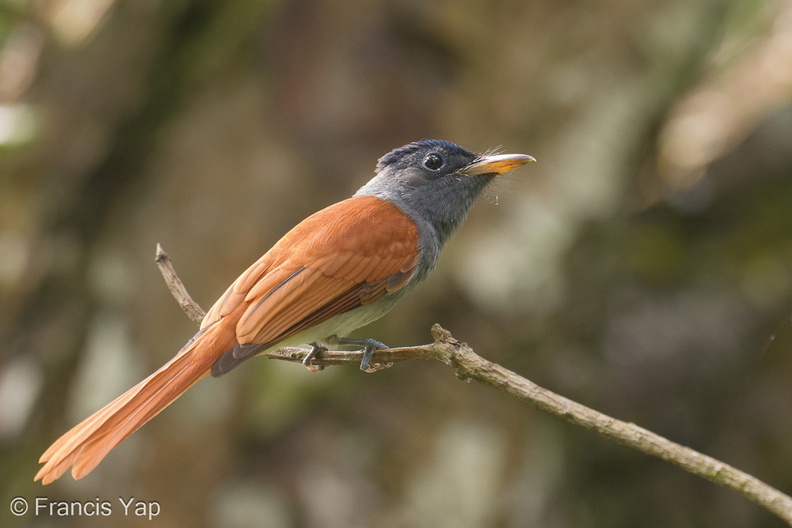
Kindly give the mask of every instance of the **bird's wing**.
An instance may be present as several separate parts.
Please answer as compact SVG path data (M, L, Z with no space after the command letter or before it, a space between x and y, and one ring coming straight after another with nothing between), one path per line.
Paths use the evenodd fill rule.
M203 324L204 328L233 311L239 304L245 303L247 307L237 323L237 338L240 345L259 345L258 350L287 338L342 313L377 300L386 293L404 287L413 276L419 258L418 231L412 220L391 203L371 196L359 196L337 203L309 217L289 232L267 253L238 278L207 314Z

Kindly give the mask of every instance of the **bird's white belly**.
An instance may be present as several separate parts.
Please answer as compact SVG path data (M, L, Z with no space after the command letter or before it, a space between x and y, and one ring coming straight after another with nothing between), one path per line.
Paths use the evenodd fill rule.
M398 299L383 299L370 305L365 305L338 315L328 320L307 329L268 348L267 351L287 346L295 346L309 344L315 342L320 342L332 336L346 337L354 331L380 318L390 310L397 300ZM328 348L332 348L328 343Z

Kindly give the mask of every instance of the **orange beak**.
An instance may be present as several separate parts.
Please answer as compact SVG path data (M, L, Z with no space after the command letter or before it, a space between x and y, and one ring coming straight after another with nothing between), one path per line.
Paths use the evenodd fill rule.
M486 155L464 168L460 172L465 175L471 176L487 174L492 174L499 176L507 173L529 162L536 162L535 158L529 155L519 154L497 154L495 155Z

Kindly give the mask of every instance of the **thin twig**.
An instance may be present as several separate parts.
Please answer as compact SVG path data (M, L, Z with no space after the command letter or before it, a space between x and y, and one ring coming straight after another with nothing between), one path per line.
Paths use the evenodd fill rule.
M199 326L205 315L205 311L191 298L183 283L176 273L170 258L164 251L159 243L157 243L155 261L171 293L187 316Z
M372 364L386 365L394 362L423 359L440 361L452 367L460 380L475 380L520 399L527 401L540 410L647 454L669 462L691 473L738 492L779 517L792 526L792 498L752 476L718 460L666 439L642 427L615 419L543 388L511 371L480 357L467 344L457 341L449 332L438 325L432 327L433 343L421 346L376 350L372 357ZM193 321L200 322L204 312L191 298L173 269L169 258L157 244L157 262L168 286L182 308ZM327 351L312 360L313 366L346 365L359 365L363 351ZM301 362L308 352L307 348L285 347L265 354L272 359Z

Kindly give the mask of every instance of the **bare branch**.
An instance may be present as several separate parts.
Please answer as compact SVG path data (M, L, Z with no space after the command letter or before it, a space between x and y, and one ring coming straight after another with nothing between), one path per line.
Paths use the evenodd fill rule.
M543 388L509 370L482 358L466 345L455 340L448 331L436 325L431 329L436 340L432 346L443 349L441 360L453 367L459 379L474 379L487 385L529 402L538 409L628 446L676 465L689 472L736 491L770 511L792 525L792 498L748 474L718 460L666 439L637 425L615 419Z
M792 498L752 476L718 460L666 439L642 427L613 418L547 390L509 370L482 358L464 343L459 342L446 330L436 324L432 329L434 343L420 346L378 350L373 353L372 364L388 365L393 362L415 360L437 360L449 365L460 380L475 380L520 399L527 401L540 410L647 454L669 462L691 473L738 492L782 519L792 526ZM157 262L171 292L191 319L199 324L204 312L191 298L173 269L169 258L157 245ZM360 365L363 351L325 351L312 360L313 366L346 365ZM297 362L301 362L308 352L307 348L285 347L265 354L268 358Z

